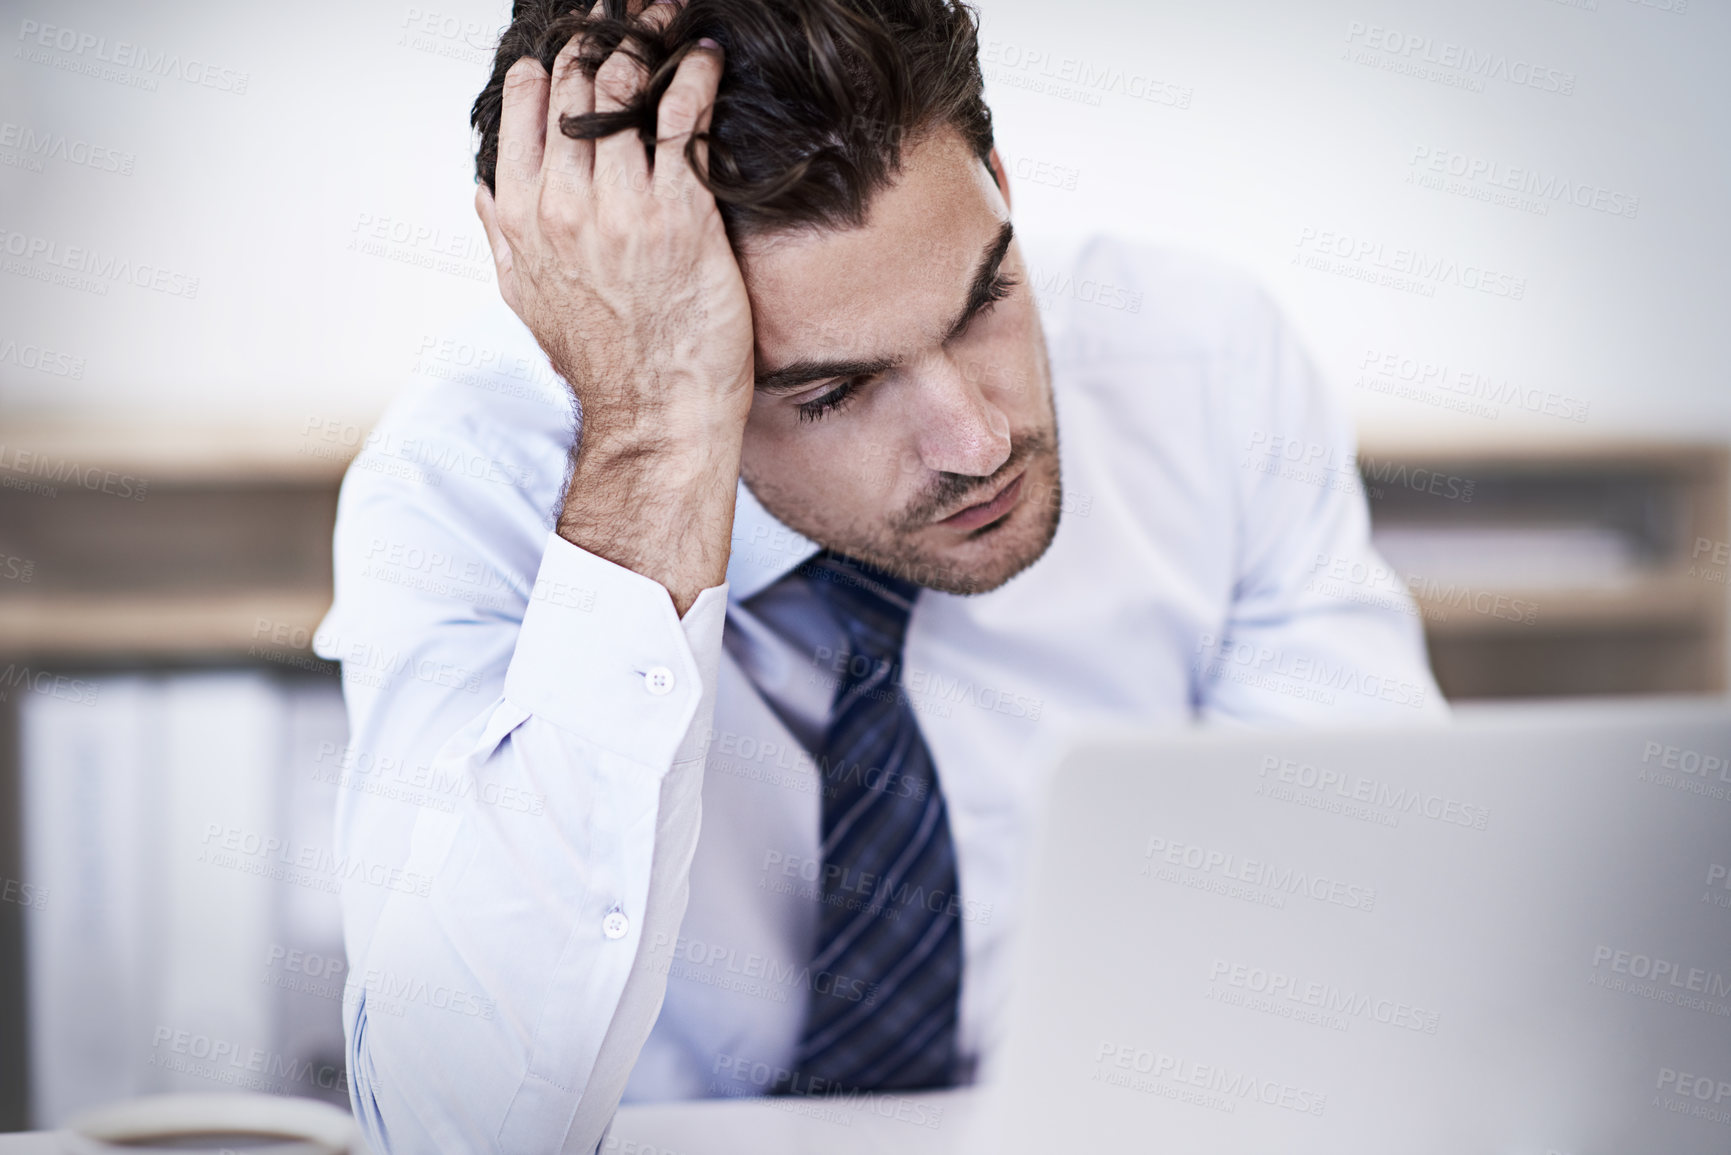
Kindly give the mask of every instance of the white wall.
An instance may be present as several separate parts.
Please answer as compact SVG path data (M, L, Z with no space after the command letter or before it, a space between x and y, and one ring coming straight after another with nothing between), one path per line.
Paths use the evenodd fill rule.
M1371 428L1407 430L1450 422L1470 432L1731 434L1731 389L1712 334L1731 316L1731 149L1731 5L1722 0L1171 0L1077 4L984 0L985 57L1000 140L1016 174L1018 223L1031 236L1105 230L1214 251L1260 275L1296 319L1318 361ZM472 212L467 107L487 74L487 42L507 6L458 0L430 4L130 5L111 0L30 0L8 7L0 71L0 408L183 421L365 419L378 411L423 344L492 290L489 258ZM1529 194L1543 213L1419 185L1421 148L1534 172L1536 179L1602 193L1597 209ZM1370 350L1449 368L1395 396L1356 384ZM1413 48L1403 62L1471 57L1491 75L1438 67L1426 78L1365 64L1373 27ZM50 244L54 262L153 270L163 289L89 276L76 288L37 279L65 272L38 249ZM1434 275L1402 288L1363 282L1413 253ZM1488 268L1498 294L1465 287Z
M1731 311L1725 267L1731 255L1731 71L1731 5L1721 0L1597 0L1460 0L1427 4L1406 0L1233 0L1089 6L1091 32L1052 18L1053 6L1015 2L991 6L986 48L1002 142L1037 177L1041 160L1075 171L1075 189L1029 186L1019 204L1032 227L1105 226L1220 253L1261 274L1307 335L1314 355L1372 426L1406 428L1447 420L1482 434L1520 428L1612 434L1641 430L1723 437L1731 425L1731 389L1717 340ZM1529 195L1527 207L1493 203L1413 183L1433 157L1444 165L1495 162L1498 176L1531 169L1532 180L1602 191L1599 209ZM1346 271L1380 275L1408 249L1460 276L1430 283L1431 297L1294 264L1295 258L1323 257L1326 234L1347 252ZM1356 386L1370 350L1449 367L1448 387L1399 398ZM1439 68L1440 80L1401 74L1358 61L1375 27L1416 48L1402 60L1489 58L1491 78ZM1065 68L1109 79L1052 93L1009 87ZM1492 413L1460 414L1439 403L1469 401L1479 375L1494 383ZM1501 296L1461 286L1469 267L1495 270ZM1632 218L1606 212L1633 199ZM1480 78L1479 91L1444 82ZM1569 93L1509 82L1510 75ZM1119 91L1101 90L1120 69ZM1119 94L1133 86L1153 99ZM1480 179L1468 191L1495 191Z

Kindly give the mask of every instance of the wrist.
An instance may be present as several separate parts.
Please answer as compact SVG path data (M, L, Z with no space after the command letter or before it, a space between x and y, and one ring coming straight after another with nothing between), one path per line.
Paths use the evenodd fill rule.
M637 454L681 454L741 444L752 395L749 387L742 392L711 403L701 403L682 398L662 405L636 398L630 405L585 405L580 398L579 446L585 451L633 456Z
M695 423L689 427L671 428L665 425L632 428L583 426L573 449L572 489L577 489L580 477L585 488L597 486L614 491L640 491L643 496L658 492L667 498L712 485L718 480L734 481L738 476L743 443L743 426L727 425L710 427Z
M559 535L582 549L654 579L667 589L681 615L702 590L725 582L738 478L743 422L700 440L683 431L602 429L585 431L576 450L576 459L556 526Z

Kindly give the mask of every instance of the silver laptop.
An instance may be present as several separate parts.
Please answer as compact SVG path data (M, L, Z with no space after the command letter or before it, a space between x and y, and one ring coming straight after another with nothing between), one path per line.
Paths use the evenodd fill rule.
M977 1113L974 1150L998 1152L1271 1152L1616 1155L1731 1151L1731 711L1724 703L1652 700L1476 709L1445 728L1380 732L1217 734L1158 740L1104 740L1071 753L1055 776L1003 1049Z

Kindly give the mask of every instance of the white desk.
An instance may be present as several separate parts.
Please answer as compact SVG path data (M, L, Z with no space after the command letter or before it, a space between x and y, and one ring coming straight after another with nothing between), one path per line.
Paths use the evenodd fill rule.
M966 1090L840 1099L767 1098L742 1100L714 1100L622 1107L602 1155L933 1155L953 1155L971 1116L976 1092ZM53 1131L0 1135L0 1155L63 1155L64 1149Z
M602 1155L862 1155L873 1152L900 1155L950 1155L959 1150L959 1137L970 1121L976 1092L966 1089L905 1095L864 1096L854 1099L765 1098L725 1101L714 1100L622 1107Z

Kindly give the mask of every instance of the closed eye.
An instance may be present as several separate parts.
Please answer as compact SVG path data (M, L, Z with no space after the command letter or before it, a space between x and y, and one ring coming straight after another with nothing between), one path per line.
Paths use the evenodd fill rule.
M1020 282L1011 274L999 270L989 281L977 286L962 316L950 327L945 336L946 343L963 335L977 318L989 312L995 304L1009 297Z
M801 403L796 407L799 422L815 421L844 406L878 374L862 374L838 380L834 388L813 399ZM992 306L1010 296L1019 283L1014 275L1000 271L978 294L961 324L953 328L949 340L960 336L975 319L991 311Z
M844 406L871 378L867 374L839 380L835 387L816 398L799 404L797 408L798 420L802 422L817 420Z

